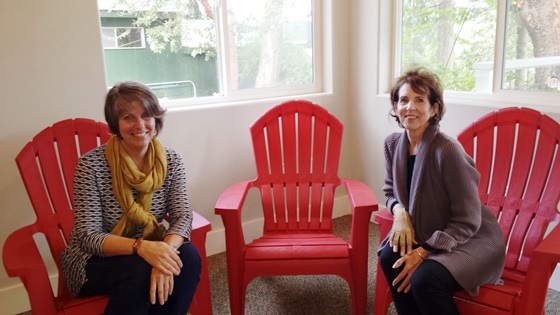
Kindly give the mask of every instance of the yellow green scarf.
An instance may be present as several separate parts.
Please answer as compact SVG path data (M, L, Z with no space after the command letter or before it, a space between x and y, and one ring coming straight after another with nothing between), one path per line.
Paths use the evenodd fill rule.
M136 234L137 226L143 227L143 237L148 240L162 240L165 229L150 212L152 200L152 193L161 187L166 177L167 163L165 151L159 140L154 138L149 145L145 158L145 164L142 172L138 169L131 158L121 145L121 141L117 137L113 136L107 143L105 150L105 155L111 170L113 177L112 186L114 194L123 212L123 214L117 224L110 233L127 237L132 237ZM137 197L134 201L131 187L137 190Z

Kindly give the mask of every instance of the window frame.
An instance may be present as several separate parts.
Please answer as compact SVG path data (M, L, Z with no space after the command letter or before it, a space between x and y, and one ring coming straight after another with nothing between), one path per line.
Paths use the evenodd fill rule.
M494 55L493 73L498 75L493 75L492 82L492 91L487 93L481 92L444 91L446 102L463 105L493 107L500 108L512 106L529 107L546 112L560 113L559 93L531 91L505 90L501 88L501 82L505 57L504 51L507 16L507 1L498 1L497 8L496 35ZM392 82L401 74L400 66L401 62L400 57L401 17L402 1L383 1L379 0L379 62L378 93L383 94L388 93ZM392 30L386 33L382 30Z
M145 42L145 32L143 27L126 27L116 26L110 27L106 26L102 26L101 29L101 33L102 37L107 35L103 34L103 30L107 30L111 29L115 31L114 32L116 40L116 46L114 47L106 47L104 43L105 42L103 39L103 49L106 50L128 49L143 49L146 47ZM129 47L125 47L119 46L118 37L117 32L118 34L118 29L133 29L140 30L140 33L142 46L140 47L133 46Z

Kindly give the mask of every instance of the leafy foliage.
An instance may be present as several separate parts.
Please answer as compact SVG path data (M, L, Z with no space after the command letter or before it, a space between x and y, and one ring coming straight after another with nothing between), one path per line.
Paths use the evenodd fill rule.
M496 1L488 0L480 0L468 1L463 7L451 0L423 1L403 0L401 52L402 68L406 68L410 64L421 64L435 71L446 84L446 89L460 91L474 91L475 85L473 64L477 62L488 62L493 60L494 56L496 5ZM437 52L449 51L449 53L442 55ZM452 45L446 49L441 45Z
M401 68L406 68L408 64L422 64L436 72L445 81L447 90L464 91L475 91L477 75L491 78L495 56L495 45L497 1L493 0L401 0L403 5L402 13ZM550 14L555 0L542 0L540 1L507 1L507 14L504 53L506 62L502 85L503 89L550 91L558 91L557 77L560 76L560 66L553 64L536 66L532 59L541 57L560 56L560 41L555 39L560 37L549 29L560 23L558 14ZM514 67L511 61L518 61Z

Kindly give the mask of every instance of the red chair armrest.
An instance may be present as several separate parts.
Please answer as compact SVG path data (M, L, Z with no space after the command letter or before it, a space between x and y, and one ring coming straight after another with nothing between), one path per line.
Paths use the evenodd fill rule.
M368 186L361 182L356 180L348 179L342 179L342 185L346 188L353 211L354 210L359 210L363 209L366 211L372 212L378 210L378 202L376 197L372 190Z
M553 229L537 247L535 248L534 253L537 253L542 256L542 258L549 260L549 262L556 264L560 262L560 246L557 245L560 243L560 222Z
M241 222L241 210L249 189L252 187L252 181L243 181L232 185L223 192L219 197L216 203L215 210L216 214L221 215L225 229L226 245L226 251L229 251L228 255L233 255L233 253L242 250L245 245L244 237ZM239 255L238 259L242 259Z
M367 235L372 212L378 210L378 204L376 196L370 188L360 181L349 179L342 179L342 184L346 189L352 210L352 223L349 242L353 248L363 248L357 242L367 242ZM367 250L367 245L364 246Z
M194 211L193 212L192 230L200 230L204 232L205 233L209 232L211 230L211 226L209 221L204 217L198 213Z
M386 208L377 212L374 216L374 221L378 223L379 224L380 234L380 241L382 241L388 234L392 227L393 220L393 216Z
M535 249L531 256L531 260L529 265L525 282L522 291L522 300L520 304L520 314L544 314L544 306L548 289L548 285L552 274L560 261L560 246L558 246L560 239L560 224L558 224Z
M54 313L57 309L54 298L47 270L33 237L36 229L31 225L20 228L9 235L3 245L2 253L3 263L7 273L11 277L19 277L29 293L33 292L34 294L28 294L32 309L40 311L43 310Z
M376 196L368 186L357 180L345 179L340 179L347 192L352 211L352 219L349 242L351 253L351 267L355 283L355 287L363 288L363 292L353 292L353 299L359 300L364 299L362 312L356 305L355 313L360 313L365 312L365 305L367 282L367 273L369 242L368 235L372 212L378 210L378 204Z
M220 214L221 215L226 213L226 211L232 210L241 211L241 209L249 189L252 187L252 181L243 181L232 185L225 190L219 197L216 204L215 209L216 214Z
M212 305L210 284L206 250L206 238L207 234L211 229L211 225L208 220L197 212L193 211L193 215L191 239L192 244L197 248L201 258L201 268L200 279L191 308L189 309L189 313L196 314L205 314L212 315Z
M31 272L37 275L44 273L44 277L48 278L45 266L32 235L34 234L34 229L30 226L26 226L11 233L6 240L3 246L3 261L5 269L10 277L18 277L23 278L28 277Z

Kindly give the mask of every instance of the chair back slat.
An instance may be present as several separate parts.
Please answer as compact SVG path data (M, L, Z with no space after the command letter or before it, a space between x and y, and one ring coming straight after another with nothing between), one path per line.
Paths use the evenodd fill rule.
M332 208L334 200L334 190L341 183L337 173L339 163L343 124L322 107L307 101L298 100L285 102L270 109L251 125L251 129L257 172L256 185L260 187L265 221L264 232L299 231L324 230L332 231Z
M75 169L80 153L77 144L77 139L73 120L70 119L64 120L54 124L51 128L53 135L51 145L56 146L61 170L64 178L64 185L60 187L66 187L71 204L73 206L73 177Z
M560 198L560 158L558 150L560 141L560 125L549 117L531 109L511 107L499 110L484 116L464 129L458 136L467 153L474 157L480 175L479 194L483 203L487 205L498 218L507 244L506 268L524 274L528 267L531 255L534 249L543 238L546 230L551 221L560 221L560 216L557 209Z

